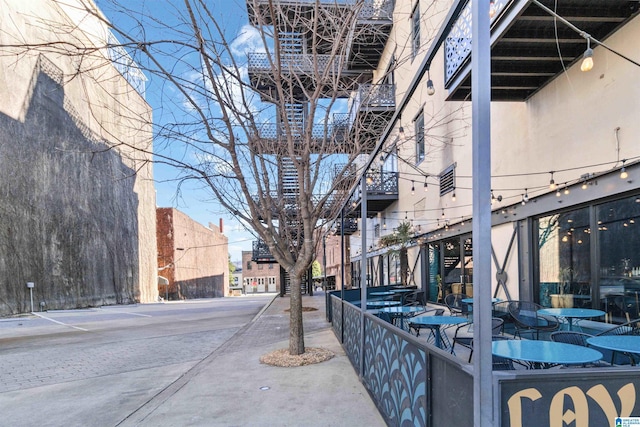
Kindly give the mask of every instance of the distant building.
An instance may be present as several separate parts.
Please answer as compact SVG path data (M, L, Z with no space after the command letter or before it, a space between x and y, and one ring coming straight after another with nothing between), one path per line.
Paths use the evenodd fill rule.
M252 260L253 255L253 251L242 251L242 277L245 293L249 293L280 292L281 288L280 265L276 262L256 262Z
M211 224L207 228L195 221L185 214L173 208L157 208L158 273L161 277L166 278L166 283L159 283L159 295L170 300L201 298L222 297L228 295L229 279L228 252L228 238L222 234L222 222L219 227Z

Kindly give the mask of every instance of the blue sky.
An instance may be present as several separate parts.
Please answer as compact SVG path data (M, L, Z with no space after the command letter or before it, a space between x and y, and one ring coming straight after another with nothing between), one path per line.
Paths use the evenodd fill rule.
M232 261L241 261L241 250L250 250L254 237L240 224L238 220L223 209L208 190L200 183L191 181L178 186L179 171L166 165L155 164L154 171L157 205L161 207L175 207L203 225L213 224L218 225L221 218L224 223L224 234L229 238L229 252ZM108 19L116 26L125 29L133 38L162 39L161 25L178 24L177 13L184 13L184 5L181 1L137 0L118 1L112 0L95 0ZM234 46L240 51L255 49L256 45L251 37L257 34L249 28L245 2L240 0L220 1L216 0L208 3L211 13L217 16L227 35L228 40L234 40ZM163 82L146 73L148 79L147 83L146 100L154 110L154 123L159 124L165 115L172 115L171 106L162 99L167 96L167 89ZM120 7L120 3L132 12L124 13ZM135 20L141 21L143 30L135 24ZM153 149L157 152L163 148L157 146Z

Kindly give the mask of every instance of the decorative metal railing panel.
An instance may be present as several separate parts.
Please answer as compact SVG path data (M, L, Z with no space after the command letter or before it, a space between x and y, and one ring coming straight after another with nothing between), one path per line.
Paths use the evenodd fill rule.
M394 0L365 0L358 16L359 19L374 20L390 20L392 16L394 4ZM343 6L355 6L359 0L321 0L319 5L328 7ZM277 2L281 7L285 7L289 5L294 6L298 6L306 4L313 6L317 0L281 0ZM272 0L257 0L258 5L268 6Z
M363 382L377 400L377 405L385 418L392 421L392 425L404 426L427 425L427 399L426 392L427 370L427 361L426 352L397 333L391 325L387 326L379 322L374 322L369 318L365 318L364 371Z
M305 138L307 127L302 124L291 124L287 129L284 125L280 125L273 123L266 123L259 126L258 133L259 138L266 140L283 140L290 134L294 140L299 140ZM314 140L322 140L329 139L334 132L333 129L334 126L330 124L326 125L322 124L318 124L311 127L311 138Z
M354 367L360 367L361 343L361 335L362 333L360 321L361 317L361 312L359 308L347 303L343 304L343 318L344 322L343 327L343 335L344 339L343 344L346 353Z
M343 326L342 321L342 300L336 297L331 298L332 305L331 318L333 331L341 343L342 341L342 330Z
M469 1L461 13L458 19L453 26L445 42L445 87L448 88L453 78L470 55L472 46L472 13L471 9L473 0ZM505 8L512 0L496 0L494 4L495 9L495 13L491 19L493 23L500 15Z
M399 174L396 172L389 172L376 170L367 171L366 178L367 185L366 186L368 196L375 195L392 195L398 193L398 180ZM355 193L355 200L359 200L361 196L359 188Z
M367 109L384 107L389 108L395 108L395 85L389 84L360 84L359 87L351 101L349 116L349 124L353 125L356 121L357 114L361 111Z
M262 52L248 53L248 72L251 73L261 72L273 75L279 64L281 69L280 72L284 74L288 73L295 74L308 74L316 72L322 73L330 67L333 73L337 74L339 70L339 64L344 63L339 56L325 55L314 55L301 53L293 54L284 54L280 56L280 63L275 62L275 58L267 53Z

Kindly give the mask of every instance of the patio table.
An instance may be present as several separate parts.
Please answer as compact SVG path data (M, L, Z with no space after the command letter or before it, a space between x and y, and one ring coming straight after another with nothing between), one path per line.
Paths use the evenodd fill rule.
M424 326L429 328L434 334L436 347L440 348L444 348L443 344L449 344L445 334L443 339L441 328L444 325L451 325L463 323L468 323L467 319L461 317L451 316L420 316L411 319L408 325Z
M538 310L539 314L565 318L567 318L568 330L573 330L574 323L573 320L575 318L587 318L600 317L605 315L606 313L603 311L595 309L575 308L546 308ZM580 327L576 323L575 327L576 326Z
M525 362L530 369L546 368L557 365L569 365L590 363L601 359L603 355L598 351L591 348L576 345L550 341L530 340L502 340L502 341L492 341L492 351L493 355L514 360Z
M383 307L378 311L381 312L388 313L393 319L400 318L400 328L404 330L404 317L409 314L422 312L426 311L425 307L419 306L395 306L393 307Z
M372 292L368 295L373 296L379 297L386 296L390 296L395 295L395 293L391 291L375 291L377 292Z
M621 352L626 355L629 356L631 365L635 366L635 360L632 354L640 354L640 336L630 335L603 335L601 336L595 336L587 339L587 343L592 346L610 350L612 350L611 364L614 365L615 353L617 352Z
M368 301L367 303L367 307L374 308L380 308L385 307L396 306L400 305L400 301Z

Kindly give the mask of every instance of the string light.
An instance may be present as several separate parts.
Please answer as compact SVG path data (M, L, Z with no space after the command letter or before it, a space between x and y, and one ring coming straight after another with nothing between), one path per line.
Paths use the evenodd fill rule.
M404 140L406 136L405 133L404 128L405 127L401 126L399 128L399 138L403 140Z
M428 190L428 186L426 178L425 177L424 186L424 191L427 192Z
M593 67L594 63L593 62L593 51L590 46L590 35L584 32L583 36L587 42L587 48L583 55L583 59L581 65L581 71L586 72L590 71Z
M495 0L490 0L489 3L489 17L492 18L493 18L496 12Z
M584 190L586 190L588 187L586 179L584 179L582 184L581 187Z
M433 82L430 77L430 72L428 68L427 71L428 79L426 84L427 90L427 95L430 96L434 95L435 93L435 88Z
M560 197L561 195L561 193L560 188L557 188L556 193L555 192L556 197Z
M564 188L564 194L567 195L570 193L569 187L568 187L567 183L565 183Z
M455 202L456 200L455 187L453 187L452 200L453 201Z
M551 178L549 184L549 189L551 190L555 190L556 188L557 187L553 177L554 177L554 172L552 171L549 173L551 174Z
M412 182L411 193L413 196L415 193L415 187L414 180L410 181Z
M626 170L625 165L626 159L623 159L622 162L622 166L620 176L621 179L627 179L628 177L628 173Z

